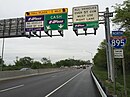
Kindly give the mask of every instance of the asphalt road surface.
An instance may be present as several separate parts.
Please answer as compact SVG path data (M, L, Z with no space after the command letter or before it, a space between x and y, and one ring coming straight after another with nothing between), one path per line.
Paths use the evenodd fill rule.
M90 67L86 69L71 69L55 73L43 75L35 76L24 78L10 80L4 81L0 81L0 97L101 97L92 79L90 72Z

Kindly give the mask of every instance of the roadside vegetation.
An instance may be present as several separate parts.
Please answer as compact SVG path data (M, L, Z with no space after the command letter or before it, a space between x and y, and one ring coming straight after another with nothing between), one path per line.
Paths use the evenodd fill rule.
M39 61L37 61L30 57L26 57L20 58L16 57L16 61L15 59L14 64L9 64L11 65L4 64L4 62L0 57L0 64L3 64L2 69L2 71L13 70L20 70L22 68L27 68L36 69L51 68L56 68L65 67L78 66L86 64L90 64L90 61L89 60L87 61L80 60L70 59L61 60L55 63L52 63L51 60L45 57L44 57Z
M126 71L126 77L127 91L128 97L130 97L130 2L127 0L126 0L122 3L124 4L117 4L114 6L116 14L112 21L117 25L118 25L117 31L118 30L123 30L124 32L124 36L128 37L127 38L127 44L126 42L124 49L123 47L124 51L124 55ZM110 94L114 94L113 83L111 83L108 79L107 72L107 68L106 51L106 40L104 40L100 45L98 49L96 50L98 51L96 55L94 56L93 60L94 64L93 71L97 77L105 87L106 87ZM114 62L115 66L116 76L116 91L117 97L125 97L124 94L124 90L123 73L122 63L121 59L115 59L115 64Z

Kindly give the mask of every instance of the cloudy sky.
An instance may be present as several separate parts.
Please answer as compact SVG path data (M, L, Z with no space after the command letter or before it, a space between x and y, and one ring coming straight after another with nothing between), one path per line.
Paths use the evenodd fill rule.
M36 38L38 37L32 38L11 38L5 39L4 57L5 63L9 64L10 63L12 64L15 59L16 61L16 56L18 56L20 58L26 56L28 56L34 58L35 60L39 60L43 57L45 57L49 58L54 62L58 61L62 59L71 58L87 60L91 60L92 56L94 56L96 54L97 50L98 47L105 37L104 26L105 25L100 25L99 29L97 31L97 35L80 36L76 36L72 29L72 27L69 27L69 29L64 31L64 37L59 37L61 36L55 37L51 37L53 38L48 37ZM26 11L32 11L43 10L61 8L68 8L68 14L72 14L72 8L74 7L81 6L94 5L98 5L99 7L99 11L105 11L105 7L109 7L110 11L113 11L113 8L111 6L117 4L115 3L119 3L119 4L123 2L123 0L0 0L0 20L3 19L16 18L20 17L24 17L24 15ZM2 47L2 39L0 39L0 55L1 57ZM87 31L91 32L94 31L90 29ZM111 30L115 29L114 28L112 25ZM53 33L57 33L55 30Z

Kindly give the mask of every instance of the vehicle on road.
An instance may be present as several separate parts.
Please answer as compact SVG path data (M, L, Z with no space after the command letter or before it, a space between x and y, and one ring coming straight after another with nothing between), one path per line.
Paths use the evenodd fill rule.
M86 69L86 66L84 64L83 69Z
M20 71L25 71L30 70L30 68L21 68Z

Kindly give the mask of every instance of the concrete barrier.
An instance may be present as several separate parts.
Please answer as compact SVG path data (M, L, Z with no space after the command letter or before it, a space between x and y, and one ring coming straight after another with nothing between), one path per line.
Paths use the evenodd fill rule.
M24 71L17 70L11 71L0 71L0 81L5 80L13 79L18 78L31 76L43 74L51 73L61 71L66 69L61 68L63 69L59 68L49 68L47 69L36 69L34 70L32 69Z
M107 97L106 93L104 91L98 81L94 75L92 71L91 70L91 74L97 87L102 97Z

